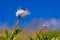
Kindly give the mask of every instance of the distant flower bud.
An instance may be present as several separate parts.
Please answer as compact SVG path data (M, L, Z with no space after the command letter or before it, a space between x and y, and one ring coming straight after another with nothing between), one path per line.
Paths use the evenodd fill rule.
M48 26L44 24L45 25L41 25L46 28Z

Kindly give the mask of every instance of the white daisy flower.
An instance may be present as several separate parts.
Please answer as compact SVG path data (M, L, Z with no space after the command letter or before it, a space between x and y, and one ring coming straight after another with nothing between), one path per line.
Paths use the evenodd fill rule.
M20 9L18 11L17 9L16 16L20 17L18 16L22 16L22 17L30 14L30 12L26 10Z

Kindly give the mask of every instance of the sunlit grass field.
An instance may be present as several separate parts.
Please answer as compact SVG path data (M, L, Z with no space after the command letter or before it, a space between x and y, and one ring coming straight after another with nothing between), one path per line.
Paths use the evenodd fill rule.
M14 37L15 39L12 40L55 40L56 39L56 40L60 40L60 31L56 31L56 30L55 31L47 31L47 32L44 32L42 31L39 33L39 31L36 32L35 31L22 31L18 35L15 35L15 37ZM0 37L3 37L3 38L6 37L5 30L0 30ZM11 32L9 31L9 32ZM54 39L54 38L56 38ZM0 40L2 40L0 39ZM38 33L39 33L39 34ZM37 35L38 34L38 35ZM58 38L58 39L57 39Z

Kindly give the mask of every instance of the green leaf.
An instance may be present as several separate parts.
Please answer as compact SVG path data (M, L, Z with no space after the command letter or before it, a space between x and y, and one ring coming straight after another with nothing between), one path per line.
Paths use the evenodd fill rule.
M11 33L6 30L5 33L7 38L8 37L9 37Z
M13 34L14 35L15 35L19 34L22 30L19 28L17 28Z

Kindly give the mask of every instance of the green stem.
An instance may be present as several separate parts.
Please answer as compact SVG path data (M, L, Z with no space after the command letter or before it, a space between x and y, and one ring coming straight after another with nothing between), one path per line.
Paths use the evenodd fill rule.
M14 28L13 29L13 34L18 26L19 20L20 20L20 16L19 16L16 22L16 24Z

